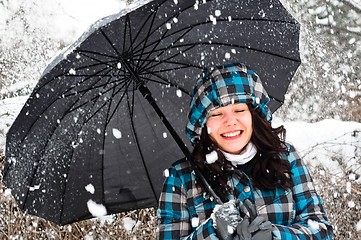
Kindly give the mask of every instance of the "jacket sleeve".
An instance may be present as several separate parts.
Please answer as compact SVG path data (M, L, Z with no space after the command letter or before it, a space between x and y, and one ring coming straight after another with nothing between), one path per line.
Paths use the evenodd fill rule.
M316 192L314 184L309 172L302 160L301 160L293 146L289 146L290 149L288 157L291 165L291 170L293 174L292 178L294 185L292 190L293 192L295 208L295 217L294 222L291 226L278 225L274 224L273 231L274 239L332 239L332 227L328 221L328 220L322 205L322 201Z
M169 171L169 175L165 180L162 191L160 196L159 207L157 211L158 224L157 235L157 239L165 239L169 240L174 239L212 239L210 240L217 239L213 226L213 222L211 218L208 218L195 229L192 228L191 220L189 214L187 207L187 195L186 190L178 173L173 167Z

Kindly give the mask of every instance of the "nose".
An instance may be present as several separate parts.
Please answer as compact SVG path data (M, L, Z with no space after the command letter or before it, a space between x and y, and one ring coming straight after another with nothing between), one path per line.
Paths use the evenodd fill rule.
M228 126L235 125L237 121L236 116L232 113L227 113L225 116L225 124Z

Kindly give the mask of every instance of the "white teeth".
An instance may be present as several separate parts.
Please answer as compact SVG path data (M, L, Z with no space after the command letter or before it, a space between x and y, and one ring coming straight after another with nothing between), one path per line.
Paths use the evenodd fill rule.
M234 132L221 134L225 137L233 137L237 136L241 134L241 131L236 131Z

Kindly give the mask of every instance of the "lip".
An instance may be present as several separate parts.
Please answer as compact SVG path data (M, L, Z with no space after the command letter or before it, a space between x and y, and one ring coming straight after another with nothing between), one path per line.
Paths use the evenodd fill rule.
M221 136L224 139L231 140L236 139L242 136L242 135L244 131L242 130L234 130L236 131L231 131L222 133Z

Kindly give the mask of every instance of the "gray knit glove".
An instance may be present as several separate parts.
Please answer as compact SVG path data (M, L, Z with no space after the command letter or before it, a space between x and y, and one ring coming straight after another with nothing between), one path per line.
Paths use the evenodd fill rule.
M270 240L273 238L272 235L272 225L270 221L266 221L262 216L257 216L250 224L249 218L246 218L242 220L242 222L238 225L237 230L237 236L233 239L238 240Z
M213 217L212 217L215 224L214 225L216 232L217 236L221 239L228 240L233 240L234 236L236 235L236 231L237 227L241 221L242 219L239 212L238 207L237 209L238 202L233 200L228 202L221 205L219 205L215 208Z
M249 199L245 199L241 208L241 215L244 219L242 221L237 227L237 234L233 240L272 240L272 225L270 221L266 221L262 216L258 216L257 210L255 204L250 201ZM248 214L245 213L248 212Z

